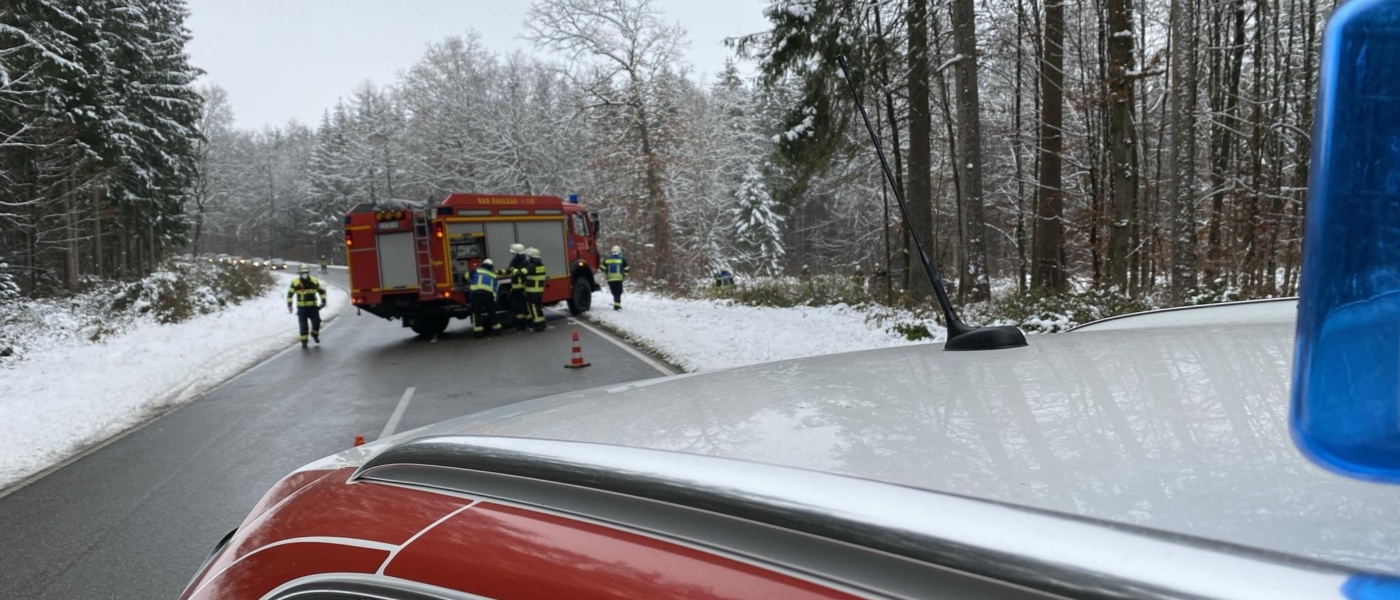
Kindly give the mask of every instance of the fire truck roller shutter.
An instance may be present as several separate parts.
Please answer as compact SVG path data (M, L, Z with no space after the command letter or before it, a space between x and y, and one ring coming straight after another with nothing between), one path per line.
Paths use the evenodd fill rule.
M551 278L568 274L564 234L564 220L545 221L522 221L516 223L520 243L528 247L534 247L540 249L541 257Z
M384 290L418 288L418 271L416 264L413 233L409 232L382 234L377 235L376 245L378 252L380 280L379 287Z
M500 270L510 263L512 256L509 248L511 244L516 242L515 235L514 222L486 222L486 247L487 257L491 258Z

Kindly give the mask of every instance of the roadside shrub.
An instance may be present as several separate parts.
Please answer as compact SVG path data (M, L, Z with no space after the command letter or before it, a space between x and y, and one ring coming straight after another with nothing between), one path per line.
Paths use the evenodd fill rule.
M872 282L868 279L862 280L849 276L827 275L814 275L806 277L737 277L735 285L723 288L716 287L709 281L699 282L680 295L694 299L732 300L737 303L752 306L786 308L798 306L826 306L842 304L853 306L858 306L876 302L875 296L883 297L883 291L872 289Z
M30 298L18 295L18 290L0 283L0 369L16 364L27 354L41 348L70 343L96 343L129 330L137 318L150 318L161 323L177 323L198 315L213 313L230 304L236 304L265 293L276 281L270 272L250 266L217 265L198 262L164 265L155 273L135 282L116 282L84 279L82 293L62 297Z
M1224 278L1218 278L1208 284L1196 288L1188 292L1183 299L1185 305L1193 306L1238 301L1244 298L1242 292L1238 287L1230 285Z
M902 335L909 341L915 341L927 339L931 339L935 336L929 329L927 323L917 323L902 322L894 324L887 330Z
M1090 289L1083 292L1050 295L1032 294L1014 294L1002 299L995 304L982 303L968 307L969 319L983 324L994 325L1015 325L1029 333L1055 333L1065 331L1078 325L1113 316L1151 310L1151 306L1145 302L1112 290Z
M162 269L140 281L124 285L114 298L113 309L118 311L130 309L139 314L148 315L161 323L179 323L195 316L216 312L228 304L237 304L246 299L262 294L273 285L274 279L268 271L248 265L226 265L220 264L171 262L163 265Z

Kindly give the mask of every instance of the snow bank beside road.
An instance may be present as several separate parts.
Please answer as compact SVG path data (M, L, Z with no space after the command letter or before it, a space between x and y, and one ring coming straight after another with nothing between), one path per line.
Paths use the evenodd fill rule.
M611 311L611 296L605 291L595 295L588 319L602 324L664 355L668 360L689 372L712 370L778 360L867 349L915 344L898 333L887 331L888 324L869 313L842 305L832 306L777 308L747 306L725 301L674 299L643 292L629 293L624 296L624 310ZM937 328L934 340L943 340L943 329Z
M162 325L148 319L100 344L63 345L32 353L13 368L0 370L0 479L0 489L129 428L165 408L185 403L233 376L296 342L296 318L285 311L285 291L290 276L278 275L278 285L268 293L213 314L198 316L182 323ZM344 291L329 285L330 299L325 318L340 312L349 301Z

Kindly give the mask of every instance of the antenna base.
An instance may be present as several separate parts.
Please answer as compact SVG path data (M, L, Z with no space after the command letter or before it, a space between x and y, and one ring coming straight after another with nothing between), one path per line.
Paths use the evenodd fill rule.
M967 325L958 320L951 320L948 326L948 336L944 346L944 350L957 351L991 350L1027 346L1028 343L1023 332L1015 326L1003 326L974 328Z

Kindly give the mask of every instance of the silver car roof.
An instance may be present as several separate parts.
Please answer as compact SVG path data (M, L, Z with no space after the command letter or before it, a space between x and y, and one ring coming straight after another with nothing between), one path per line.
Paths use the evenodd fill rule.
M457 434L529 437L610 444L740 459L835 473L1187 534L1389 573L1400 572L1400 488L1351 480L1326 472L1305 460L1290 442L1287 414L1293 332L1292 322L1246 320L1186 327L1123 328L1034 337L1029 347L989 352L946 352L934 344L821 356L654 380L564 394L466 416L396 436L394 440ZM367 457L379 444L340 458Z

